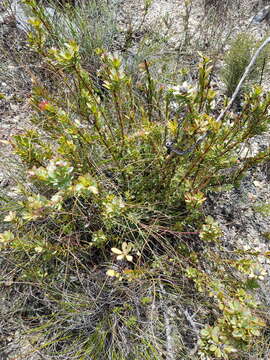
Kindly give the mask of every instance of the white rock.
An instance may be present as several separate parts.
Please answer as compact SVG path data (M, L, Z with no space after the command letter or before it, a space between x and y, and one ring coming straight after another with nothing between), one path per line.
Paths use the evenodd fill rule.
M11 6L12 13L14 14L16 21L17 27L22 30L26 32L30 31L30 26L29 21L30 17L27 13L25 6L18 0L13 0ZM50 7L45 7L48 16L50 17L54 17L56 13L54 9Z

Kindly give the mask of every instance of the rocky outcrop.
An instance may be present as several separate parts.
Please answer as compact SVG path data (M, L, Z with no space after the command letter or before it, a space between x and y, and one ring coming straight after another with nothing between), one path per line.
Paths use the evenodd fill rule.
M267 6L266 6L257 13L253 18L251 22L253 24L259 24L264 21L268 22L270 25L270 5L269 5Z

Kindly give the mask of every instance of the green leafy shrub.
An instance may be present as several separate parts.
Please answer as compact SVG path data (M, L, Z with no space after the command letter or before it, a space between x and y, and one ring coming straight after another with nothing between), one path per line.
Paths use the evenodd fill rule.
M44 289L42 301L48 305L44 314L35 317L32 313L26 317L35 330L43 333L37 348L46 348L49 356L62 355L74 359L160 359L171 347L172 339L170 321L170 304L178 304L179 294L185 294L183 305L203 299L202 323L197 329L186 312L182 311L197 337L197 355L201 358L228 358L250 348L266 323L257 314L258 304L253 301L247 279L263 280L251 257L259 254L240 253L236 248L227 250L220 240L221 232L213 217L205 217L203 207L208 192L219 186L233 184L241 178L247 169L269 158L269 149L239 163L237 153L243 143L268 129L270 95L265 95L260 87L255 87L245 94L242 113L225 112L222 121L217 120L216 100L218 95L211 85L212 64L209 58L202 55L198 68L198 81L193 84L162 84L152 77L150 64L145 60L138 68L139 78L134 79L126 69L119 55L100 49L95 50L97 74L102 84L100 88L82 64L83 50L75 40L67 40L56 47L51 45L51 29L44 24L40 13L35 14L40 17L31 20L33 30L29 36L29 43L61 79L61 83L65 85L66 95L62 97L38 85L34 88L31 100L34 112L32 119L33 129L13 137L14 152L19 156L26 169L26 182L16 187L18 200L13 209L6 212L5 221L9 226L0 236L1 251L15 263L16 279ZM178 346L183 356L192 356L189 347L182 344ZM28 1L34 11L36 4Z

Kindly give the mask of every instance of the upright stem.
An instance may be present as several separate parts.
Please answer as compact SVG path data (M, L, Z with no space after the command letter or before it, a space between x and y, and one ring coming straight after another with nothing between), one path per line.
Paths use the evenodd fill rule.
M152 119L153 101L153 82L151 78L151 75L149 69L148 64L146 60L144 60L144 63L147 76L148 86L147 96L148 106L148 113L149 121L153 120Z
M125 143L125 139L124 126L123 118L121 112L121 110L119 102L119 98L116 92L114 91L113 90L113 95L115 107L116 109L118 120L120 127L122 142L122 149Z

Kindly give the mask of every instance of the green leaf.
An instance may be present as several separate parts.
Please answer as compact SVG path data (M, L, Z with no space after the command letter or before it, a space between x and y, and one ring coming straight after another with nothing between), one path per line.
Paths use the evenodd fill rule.
M222 352L218 347L215 352L215 356L219 358L221 358L223 356Z
M215 343L218 343L219 341L219 332L220 332L218 327L217 326L213 328L211 335L211 337Z
M251 329L251 333L255 336L260 336L260 331L259 330L254 328L255 329Z
M218 349L216 345L212 344L209 349L211 352L214 352Z
M207 329L202 329L201 332L200 332L203 337L209 337L209 330Z
M260 286L256 280L257 279L252 278L254 279L247 279L247 281L245 283L246 288L250 290L259 288Z

